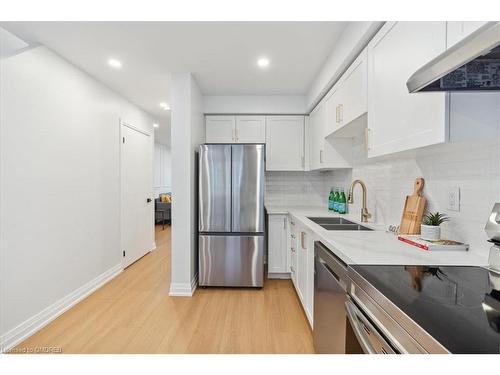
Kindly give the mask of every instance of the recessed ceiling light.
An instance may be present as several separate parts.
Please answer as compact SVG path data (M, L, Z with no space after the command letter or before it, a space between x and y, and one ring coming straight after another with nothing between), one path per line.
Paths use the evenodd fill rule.
M153 126L154 128L158 128L160 126L158 124L154 123Z
M161 102L159 105L162 109L167 110L171 109L170 108L168 104L164 102Z
M268 67L270 62L268 58L264 57L257 59L257 65L262 68Z
M117 69L122 67L122 63L119 60L115 59L109 59L108 62L109 65L114 68L118 68Z

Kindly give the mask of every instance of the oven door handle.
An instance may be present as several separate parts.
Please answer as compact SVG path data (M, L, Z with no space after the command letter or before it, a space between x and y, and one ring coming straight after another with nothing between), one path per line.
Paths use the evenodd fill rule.
M347 301L345 304L346 314L348 319L361 347L365 353L370 354L376 354L376 352L373 348L365 334L364 330L360 327L360 323L358 319L358 314L355 313L357 309L351 301Z

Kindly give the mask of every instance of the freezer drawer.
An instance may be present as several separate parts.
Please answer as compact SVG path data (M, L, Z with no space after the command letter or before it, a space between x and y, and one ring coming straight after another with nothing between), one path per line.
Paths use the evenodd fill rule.
M206 286L256 287L263 287L263 266L264 236L241 236L231 235L227 236L217 235L199 235L199 286Z

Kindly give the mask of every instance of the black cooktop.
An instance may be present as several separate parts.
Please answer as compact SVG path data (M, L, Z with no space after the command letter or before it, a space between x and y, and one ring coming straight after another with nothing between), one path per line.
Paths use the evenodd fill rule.
M479 267L462 267L448 266L444 267L422 266L359 266L350 266L452 353L500 353L500 275Z

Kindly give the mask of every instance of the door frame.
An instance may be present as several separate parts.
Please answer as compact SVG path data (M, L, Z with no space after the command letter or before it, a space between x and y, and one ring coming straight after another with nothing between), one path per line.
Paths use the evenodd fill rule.
M119 144L119 178L120 182L119 187L119 195L120 199L119 203L120 217L120 262L123 269L134 263L127 265L123 252L125 247L124 232L124 197L123 163L123 135L124 137L123 127L126 127L147 136L150 142L151 170L150 173L151 180L149 194L152 200L151 229L151 245L149 249L145 249L144 256L151 251L156 249L155 234L155 219L153 179L154 141L154 132L145 130L137 127L125 121L120 117L118 122L119 132L118 140Z

